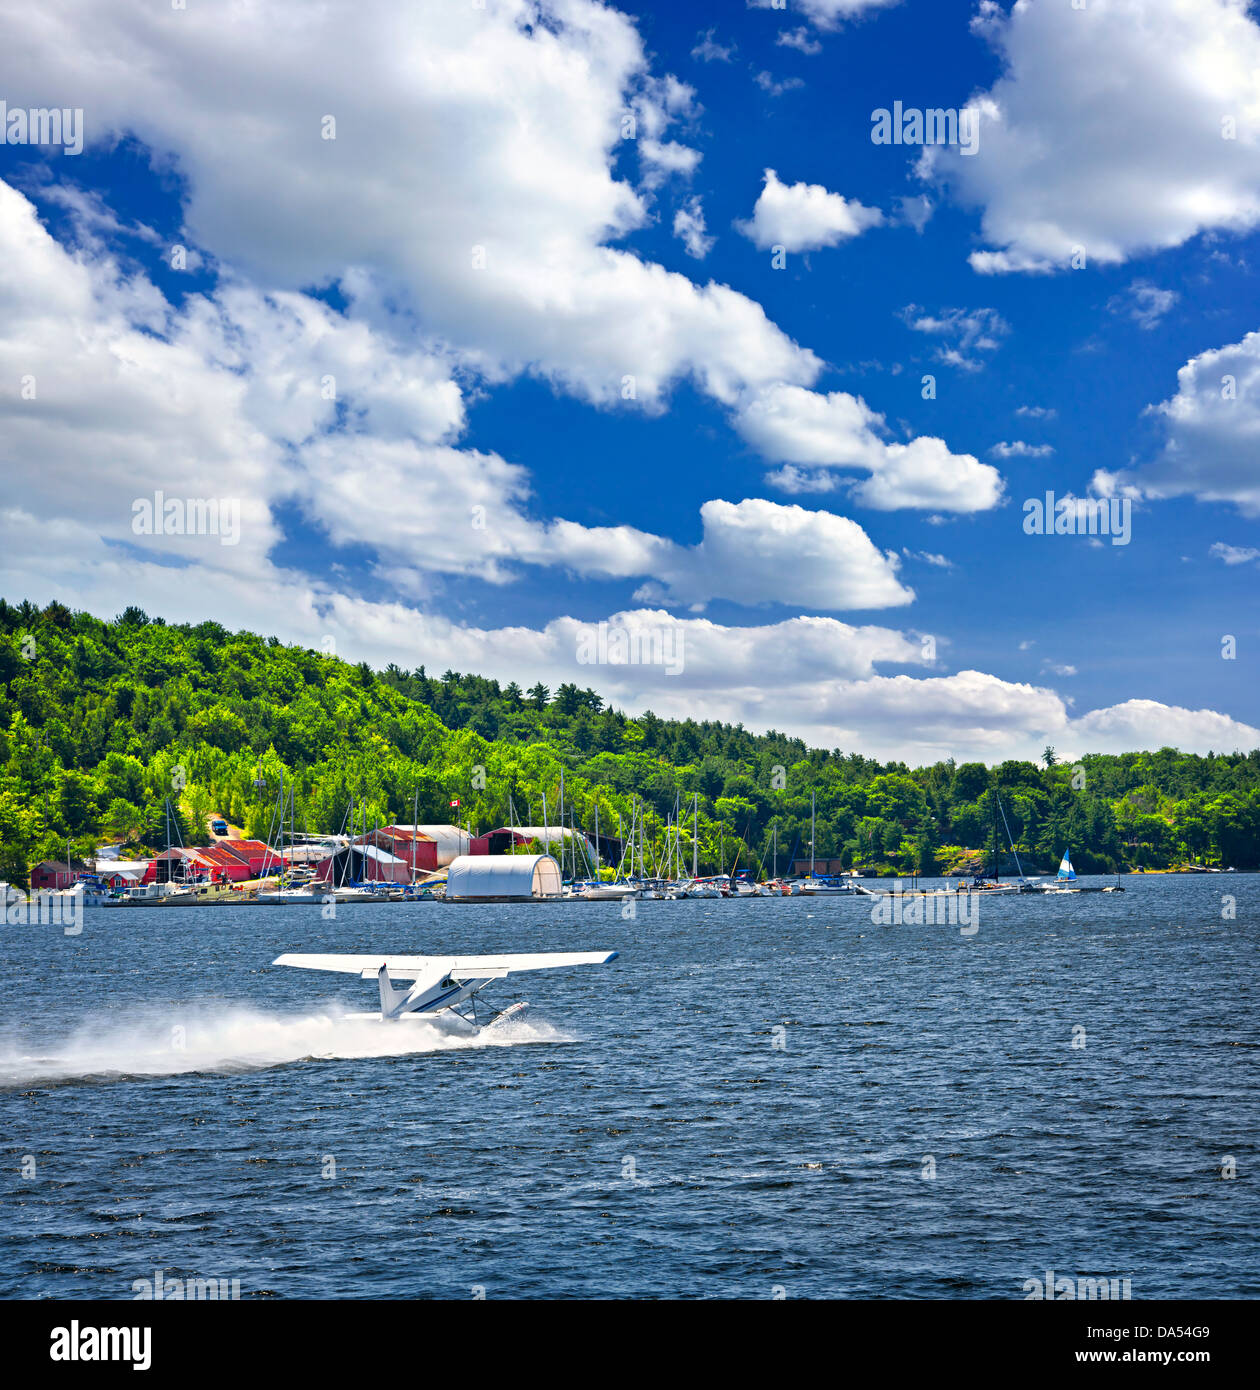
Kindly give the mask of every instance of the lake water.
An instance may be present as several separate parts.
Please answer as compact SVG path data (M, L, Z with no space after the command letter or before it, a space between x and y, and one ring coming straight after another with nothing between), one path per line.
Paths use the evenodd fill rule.
M1260 876L1128 876L1123 894L983 899L974 934L954 924L876 924L870 899L641 902L629 921L618 904L345 906L328 922L312 907L88 911L78 937L48 926L11 926L0 996L0 1132L3 1136L1 1295L132 1299L137 1279L236 1278L242 1297L776 1297L1019 1298L1043 1274L1130 1279L1133 1299L1259 1296L1257 1001ZM612 964L498 982L485 997L532 1002L527 1021L488 1043L455 1043L426 1028L339 1019L339 1011L375 1008L375 982L268 966L282 950L426 953L609 948L622 952Z

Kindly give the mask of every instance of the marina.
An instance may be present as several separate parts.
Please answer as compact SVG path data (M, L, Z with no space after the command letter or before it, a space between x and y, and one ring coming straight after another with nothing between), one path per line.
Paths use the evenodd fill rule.
M1258 1106L1255 951L1260 941L1260 878L1236 878L1237 918L1221 920L1222 879L1137 875L1124 896L986 898L974 937L932 923L872 926L867 899L647 900L626 920L615 902L578 914L533 904L486 904L472 914L366 905L331 921L301 908L218 910L164 921L87 909L81 937L11 931L11 968L0 983L0 1122L18 1152L38 1154L40 1181L1 1173L0 1295L129 1299L137 1271L227 1271L247 1298L464 1298L479 1284L493 1297L770 1297L776 1283L796 1297L1019 1298L1030 1273L1076 1265L1129 1274L1135 1300L1260 1295L1254 1184L1221 1182L1222 1154L1246 1155ZM613 962L486 989L494 1007L528 999L530 1012L479 1039L438 1038L423 1024L393 1027L342 1017L375 1002L374 983L270 966L284 952L489 952L618 950ZM557 1263L558 1221L578 1259ZM67 1025L64 988L73 977L79 1009ZM1170 990L1178 1001L1175 1034L1167 1032ZM321 1178L321 1156L332 1154L337 1177Z

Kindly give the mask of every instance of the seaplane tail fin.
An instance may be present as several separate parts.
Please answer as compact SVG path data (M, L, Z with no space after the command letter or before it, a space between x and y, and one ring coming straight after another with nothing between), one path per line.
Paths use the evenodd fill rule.
M382 1018L387 1018L394 1010L407 996L407 991L394 988L390 979L389 971L387 963L382 963L377 974L379 989Z

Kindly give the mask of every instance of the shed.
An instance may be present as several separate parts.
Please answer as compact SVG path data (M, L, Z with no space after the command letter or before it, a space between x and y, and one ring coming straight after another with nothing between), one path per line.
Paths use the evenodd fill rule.
M411 869L403 860L371 844L356 843L340 849L318 864L314 878L321 882L331 882L337 885L370 881L407 882L411 877Z
M409 867L421 872L432 872L447 865L457 857L471 852L469 833L454 825L426 825L392 824L374 830L358 838L357 843L370 843L405 861Z
M562 882L559 864L549 855L523 855L494 857L469 855L456 858L449 866L446 891L446 900L521 901L561 896Z
M32 890L62 890L72 887L77 881L80 874L88 871L87 864L73 859L68 863L61 861L43 861L32 868L30 874L30 883Z

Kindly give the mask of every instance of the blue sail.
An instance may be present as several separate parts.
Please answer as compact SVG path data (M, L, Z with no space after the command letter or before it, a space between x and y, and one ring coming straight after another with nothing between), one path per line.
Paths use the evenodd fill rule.
M1070 851L1066 851L1060 864L1057 876L1058 880L1075 881L1076 875L1070 860Z

